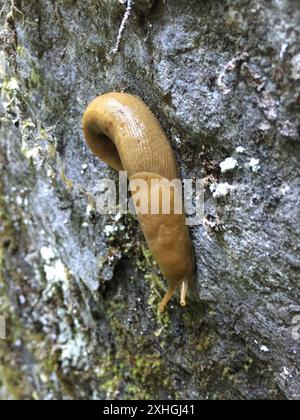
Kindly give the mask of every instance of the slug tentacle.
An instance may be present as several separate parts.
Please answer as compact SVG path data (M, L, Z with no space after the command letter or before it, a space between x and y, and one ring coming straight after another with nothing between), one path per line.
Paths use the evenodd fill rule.
M159 306L161 312L163 312L167 304L172 297L175 292L177 288L177 286L178 285L174 284L170 286L162 301Z
M188 288L188 279L183 279L181 283L180 290L180 302L181 306L186 306L186 299Z
M182 197L179 190L181 184L176 183L179 177L176 163L172 149L167 138L158 121L147 106L137 97L129 94L113 92L100 96L93 100L87 108L83 118L83 130L88 145L93 153L102 160L118 171L124 170L128 172L132 193L132 197L145 238L163 274L171 284L160 306L162 311L178 287L180 291L180 299L181 305L185 306L189 278L191 278L193 269L193 250L189 231L185 222L185 215L182 210L178 212L178 196ZM146 202L148 207L146 212L140 211L138 202ZM165 196L170 210L166 213L163 204ZM139 188L135 189L135 184L141 182ZM168 188L172 181L172 189ZM153 213L153 206L157 209Z

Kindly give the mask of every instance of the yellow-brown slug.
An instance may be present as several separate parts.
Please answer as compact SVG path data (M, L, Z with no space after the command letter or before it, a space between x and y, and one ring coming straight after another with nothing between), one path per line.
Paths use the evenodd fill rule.
M166 193L163 181L172 181L179 178L177 167L172 149L166 136L157 119L140 98L129 94L113 92L99 96L88 105L83 118L83 129L86 142L93 153L102 160L118 171L127 171L131 183L139 179L144 181L146 188L139 191L139 196L148 199L149 211L154 198L153 192L157 192L159 197ZM163 310L177 288L181 288L180 301L181 305L185 306L188 283L192 276L193 270L193 249L189 231L186 225L184 213L176 214L175 207L175 188L168 195L170 210L169 214L164 214L161 201L159 202L157 214L151 214L151 210L145 214L138 214L140 224L149 247L160 268L161 272L170 283L169 288L160 305L161 310ZM162 181L159 185L153 184L153 180Z

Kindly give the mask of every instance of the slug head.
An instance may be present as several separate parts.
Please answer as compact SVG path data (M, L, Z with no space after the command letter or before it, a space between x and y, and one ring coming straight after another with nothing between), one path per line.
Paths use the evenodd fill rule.
M184 213L176 214L176 194L182 195L174 188L169 188L169 181L157 174L144 172L135 175L130 178L131 190L135 189L132 185L134 181L140 180L144 181L137 192L132 191L132 196L137 210L139 221L148 245L154 256L164 277L170 282L170 289L166 296L167 300L162 305L162 310L177 288L182 287L181 304L185 305L185 297L187 289L187 282L192 277L193 271L193 247L188 228L186 224L186 218ZM148 213L140 213L136 201L147 203ZM164 214L163 203L163 199L168 201L170 210L168 214ZM158 209L157 214L152 214L152 208Z

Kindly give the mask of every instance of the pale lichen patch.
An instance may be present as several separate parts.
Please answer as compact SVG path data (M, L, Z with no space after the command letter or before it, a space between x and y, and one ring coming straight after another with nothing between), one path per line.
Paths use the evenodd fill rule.
M260 160L256 158L251 158L251 159L247 164L247 165L251 170L252 172L257 173L259 171L260 167Z
M238 164L237 160L232 157L229 157L224 160L224 161L220 163L221 172L224 173L231 170L235 169Z
M230 192L236 189L236 187L231 185L227 182L226 183L222 183L216 184L218 183L213 183L210 188L211 192L213 193L213 197L217 199L223 197L227 196Z

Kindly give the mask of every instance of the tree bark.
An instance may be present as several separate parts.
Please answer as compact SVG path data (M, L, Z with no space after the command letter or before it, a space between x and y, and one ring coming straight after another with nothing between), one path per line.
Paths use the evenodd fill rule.
M0 109L0 214L0 316L5 317L7 340L0 340L0 398L41 399L296 399L300 397L299 361L300 349L299 224L300 94L300 52L299 48L300 4L298 0L166 0L139 0L123 2L116 0L12 0L0 0L2 26L0 35L2 102ZM158 305L166 287L149 253L136 220L130 216L101 216L95 207L98 181L105 177L117 180L117 174L91 155L84 142L81 121L85 106L97 95L111 91L124 91L138 95L148 104L165 129L172 144L183 178L205 178L205 216L202 224L191 228L197 268L194 291L185 310L174 299L165 314L159 314Z

